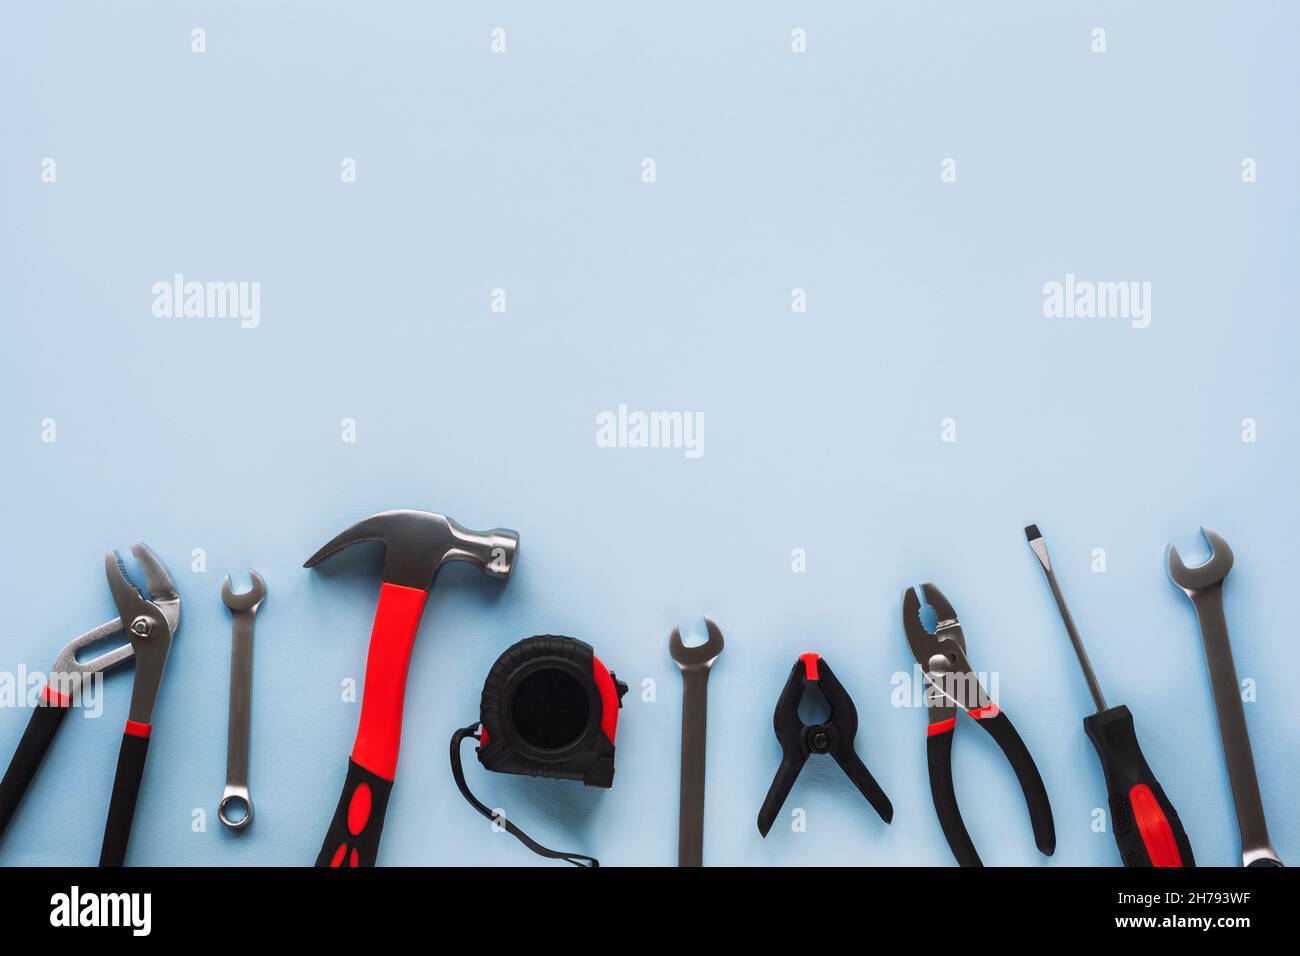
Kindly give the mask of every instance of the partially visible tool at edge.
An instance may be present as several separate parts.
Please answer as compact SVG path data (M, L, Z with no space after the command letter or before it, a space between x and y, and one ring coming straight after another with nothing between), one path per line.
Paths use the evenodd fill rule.
M1168 570L1171 579L1192 601L1198 617L1213 693L1226 764L1238 820L1244 866L1283 866L1269 838L1223 606L1223 582L1233 565L1233 553L1225 540L1210 529L1202 528L1202 532L1211 549L1209 561L1192 569L1185 566L1172 543L1168 549Z
M708 639L704 644L688 647L683 643L679 629L675 627L670 635L669 645L670 655L683 673L683 701L679 814L679 845L678 866L683 867L702 867L704 821L707 724L707 688L710 669L724 649L723 635L712 620L705 618Z
M232 642L228 720L227 779L218 808L219 820L231 830L239 830L251 824L254 810L249 787L249 767L254 624L255 616L267 593L265 582L256 571L250 571L252 586L248 592L234 593L229 575L224 580L221 592L222 601L232 613Z
M1084 728L1100 759L1106 783L1113 833L1123 864L1130 867L1193 867L1195 863L1190 843L1178 815L1146 761L1139 746L1131 711L1123 705L1108 708L1052 568L1045 541L1035 524L1025 527L1026 539L1041 565L1097 707L1096 713L1083 719Z
M50 669L41 696L0 785L0 835L5 831L35 775L65 716L78 700L85 687L94 678L134 658L134 649L128 642L102 652L87 660L80 659L79 654L127 629L133 622L123 617L120 610L117 616L75 638L62 648ZM164 605L169 613L172 633L179 625L180 603L171 579L164 565L146 545L137 543L131 549L143 568L150 591L161 598L169 596ZM109 572L110 584L117 571L115 561Z

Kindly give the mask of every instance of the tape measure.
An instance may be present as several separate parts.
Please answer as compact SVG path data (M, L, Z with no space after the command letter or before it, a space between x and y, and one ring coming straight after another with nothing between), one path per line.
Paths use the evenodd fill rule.
M472 794L466 782L460 758L460 746L466 738L477 739L476 757L485 769L496 772L577 780L589 786L612 787L618 714L628 688L595 655L591 645L567 636L539 635L519 641L504 652L489 671L482 692L479 721L453 733L451 741L452 776L468 802L486 818L496 821L496 816ZM531 839L509 820L501 820L503 827L539 855L580 865L599 866L594 857L551 850Z

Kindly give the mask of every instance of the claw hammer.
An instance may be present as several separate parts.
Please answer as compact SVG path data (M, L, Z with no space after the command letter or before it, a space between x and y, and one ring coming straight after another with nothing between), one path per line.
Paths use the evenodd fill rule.
M492 578L508 579L518 547L518 534L505 528L484 532L469 531L443 515L411 510L396 510L377 514L358 522L331 540L303 564L308 568L360 541L380 541L386 546L380 594L369 645L359 725L342 792L315 865L337 867L374 866L387 805L394 779L400 742L405 688L411 652L428 595L441 568L451 561L467 561Z

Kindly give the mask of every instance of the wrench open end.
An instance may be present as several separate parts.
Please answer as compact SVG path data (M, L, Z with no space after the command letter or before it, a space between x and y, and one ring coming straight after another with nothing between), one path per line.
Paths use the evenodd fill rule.
M1233 566L1233 553L1227 542L1214 531L1203 527L1201 531L1211 550L1210 558L1200 566L1189 567L1183 562L1175 546L1170 544L1168 550L1168 572L1172 581L1180 588L1190 595L1194 591L1206 589L1222 582Z
M704 644L693 646L684 645L679 627L674 627L670 637L669 646L670 654L681 669L710 666L723 651L725 643L721 631L713 621L706 617L705 622L708 638Z
M229 574L225 578L222 586L221 595L224 604L232 611L256 610L264 598L267 591L265 583L256 571L250 571L252 586L249 591L235 594Z

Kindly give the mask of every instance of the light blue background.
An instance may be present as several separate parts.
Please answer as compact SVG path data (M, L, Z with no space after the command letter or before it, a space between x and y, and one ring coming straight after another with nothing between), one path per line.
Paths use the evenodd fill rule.
M929 799L922 712L890 706L891 676L912 666L898 620L903 587L933 579L959 608L976 668L999 672L1002 702L1033 752L1052 799L1060 845L1051 861L1036 854L1016 781L992 742L962 722L954 754L958 797L987 864L1115 865L1113 838L1089 829L1104 787L1080 722L1091 702L1021 527L1040 522L1109 699L1132 707L1147 756L1182 815L1201 864L1235 865L1239 842L1193 610L1164 574L1165 543L1200 558L1199 525L1215 527L1237 550L1226 601L1239 672L1259 685L1247 715L1275 845L1285 860L1300 852L1290 597L1297 577L1296 289L1298 16L1294 3L1043 3L567 4L43 3L8 4L0 34L0 255L6 619L1 668L46 668L62 643L113 613L100 565L104 549L148 541L178 575L184 616L162 693L129 859L134 864L304 864L313 861L340 788L359 708L339 701L340 681L361 676L378 583L376 552L305 572L300 562L351 521L393 506L443 511L471 527L513 526L523 537L518 568L505 589L460 568L439 581L411 665L401 762L380 863L540 864L471 811L454 788L446 761L450 731L476 717L481 682L496 655L519 637L550 631L584 637L633 689L621 715L613 790L483 773L466 747L471 785L542 841L618 864L673 864L676 855L680 679L665 650L669 629L713 615L729 641L711 682L706 862L717 864L952 864ZM858 749L897 807L886 828L827 761L810 763L786 807L807 809L808 831L758 838L754 818L778 761L771 709L796 654L823 653L858 704ZM94 863L131 677L110 677L104 720L69 720L0 850L0 863ZM230 623L218 595L222 575L252 566L271 586L257 626L251 830L230 835L214 816L224 777ZM1041 286L1065 277L1152 282L1153 324L1043 318ZM179 271L191 279L261 281L262 323L152 317L150 285ZM703 412L706 454L597 448L594 416L618 406ZM0 754L11 754L30 714L0 711ZM191 27L207 28L208 53L190 53ZM791 314L792 288L807 288L808 313ZM792 28L807 29L808 53L790 53ZM1091 28L1106 28L1108 52L1090 53ZM1258 160L1259 182L1240 182L1242 158ZM189 571L191 549L207 549L208 573ZM507 289L508 313L489 311L492 288ZM807 549L807 574L791 573L791 549ZM39 182L43 158L57 160L57 184ZM339 182L344 157L357 159L358 182ZM958 183L940 183L944 158L958 160ZM658 182L640 182L642 158L657 160ZM495 27L507 30L508 54L489 51ZM1258 420L1258 443L1241 442L1244 417ZM939 442L945 417L957 419L958 442ZM340 441L341 419L357 420L358 442ZM1107 573L1089 572L1095 547L1106 548ZM45 417L57 420L57 443L40 441Z

